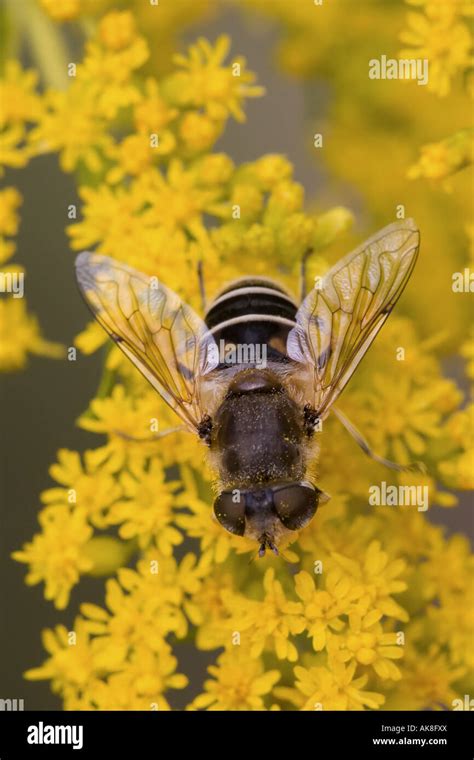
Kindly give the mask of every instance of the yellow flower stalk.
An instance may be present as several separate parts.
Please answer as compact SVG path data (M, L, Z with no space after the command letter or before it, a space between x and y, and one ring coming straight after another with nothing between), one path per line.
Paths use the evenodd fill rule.
M282 557L255 558L255 542L224 532L211 511L216 482L198 441L177 428L179 420L95 324L85 324L73 343L85 355L101 350L103 373L98 388L76 423L98 440L84 452L61 449L49 472L52 484L40 495L39 532L12 556L27 567L26 584L42 584L45 598L64 611L83 576L93 575L104 590L101 604L82 599L72 631L62 624L43 632L46 661L24 674L30 680L48 680L66 709L170 710L177 704L189 710L309 710L448 709L472 678L474 667L469 641L474 622L465 608L474 577L473 559L464 537L452 536L430 520L432 506L455 506L461 490L472 489L472 406L467 405L464 378L447 374L445 358L460 345L471 378L473 353L464 330L465 306L448 291L451 272L466 261L465 237L453 233L454 199L432 187L426 195L405 178L419 145L426 145L410 175L465 182L472 156L467 129L447 139L449 115L442 113L438 135L425 136L438 96L458 98L451 90L470 63L467 14L463 6L451 14L440 2L415 0L403 38L412 55L426 55L432 64L430 91L416 94L418 109L412 109L407 82L394 82L391 92L354 73L370 59L375 34L395 50L394 22L403 28L405 8L376 8L368 20L358 17L341 40L345 3L311 4L247 0L244 8L276 18L281 35L278 60L299 78L329 77L335 91L322 122L326 131L323 164L335 184L311 206L289 156L271 152L239 164L217 144L230 119L244 123L247 99L263 96L264 90L225 34L214 41L201 38L178 53L174 42L180 26L217 8L213 2L168 4L157 23L155 11L135 1L111 10L108 3L42 0L35 5L48 25L77 24L88 39L66 88L38 89L38 75L12 62L5 67L2 90L11 101L0 121L4 166L20 167L37 155L56 154L61 170L73 174L80 201L79 216L66 224L72 250L93 249L161 280L200 311L196 269L201 263L210 297L226 282L246 274L272 275L296 293L302 255L311 248L310 277L321 276L347 247L354 219L394 219L400 203L421 217L424 239L421 272L340 402L376 451L403 464L422 459L428 472L409 476L388 471L366 458L334 417L324 422L317 481L333 497L319 509L312 523L282 544ZM23 301L10 298L0 301L0 368L23 368L28 351L58 356L61 349L43 340ZM382 481L393 488L411 484L429 490L428 510L370 504L370 488ZM14 187L0 192L0 256L10 267L21 197ZM199 660L214 657L203 684L190 682L178 663L185 644ZM400 131L387 150L386 124ZM356 199L357 215L342 204L347 197ZM164 439L152 437L169 428L174 431Z

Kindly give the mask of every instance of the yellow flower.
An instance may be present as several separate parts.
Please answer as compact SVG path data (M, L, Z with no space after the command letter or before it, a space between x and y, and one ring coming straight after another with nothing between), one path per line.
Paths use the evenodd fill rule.
M458 499L454 494L439 487L440 485L435 478L424 473L408 471L410 472L400 472L397 476L398 485L402 487L425 489L417 493L427 493L426 507L429 508L434 505L449 508L457 505ZM414 509L414 504L412 500L411 503L398 505L401 515L405 516L407 512ZM440 471L441 462L437 469ZM388 509L394 508L389 506Z
M129 12L113 12L102 19L99 39L88 42L86 46L86 54L82 63L77 70L77 82L93 96L98 114L109 120L113 120L118 114L120 110L135 105L140 99L140 92L132 77L133 72L144 64L149 56L148 45L144 38L133 33L134 27L130 26ZM108 43L104 45L104 37ZM120 21L123 16L124 22Z
M289 180L293 174L293 166L285 156L277 154L266 154L255 161L252 166L252 170L258 179L261 185L263 190L268 191L272 190L276 184L285 180Z
M115 249L121 250L118 243L125 236L138 235L138 230L144 223L137 214L145 207L145 202L141 194L135 191L135 186L132 182L129 192L123 188L113 189L104 184L96 188L83 186L79 190L79 194L84 203L82 210L83 220L71 226L68 231L73 241L72 245L77 250L102 242L101 251L105 253L110 253L110 249L115 243Z
M169 711L171 707L165 697L157 692L150 695L139 693L136 687L135 671L132 676L128 673L128 666L122 673L114 673L104 680L97 680L90 689L67 699L64 706L65 710L114 710L118 711L133 710Z
M168 229L181 228L190 232L195 235L199 232L202 226L202 213L213 214L217 207L218 192L212 188L200 188L197 177L191 171L187 171L181 162L177 160L171 160L166 178L158 171L149 173L137 181L137 186L141 191L146 202L150 204L149 218L156 224Z
M474 155L473 130L462 130L439 142L427 144L421 148L421 156L418 162L409 168L407 175L411 180L420 177L437 180L445 178L459 171L473 163Z
M120 691L124 690L124 696L127 695L126 701L122 698L127 706L138 698L143 704L147 704L147 709L155 710L160 708L163 693L169 689L183 689L189 681L186 676L176 672L178 661L169 647L162 647L158 656L152 649L144 645L137 645L130 654L126 669L123 673L111 675L110 684L116 690ZM98 705L98 709L112 709L104 706ZM95 692L91 690L93 697ZM109 698L115 699L109 694Z
M474 489L474 474L472 465L474 456L474 404L469 404L468 406L450 416L446 422L443 432L446 436L445 440L447 448L443 460L438 462L438 470L445 484L451 488L465 490Z
M110 148L107 152L108 157L112 159L116 164L106 175L106 181L112 184L120 183L126 176L138 176L150 168L157 157L170 153L175 148L175 139L170 131L160 132L159 143L155 148L151 144L151 136L144 134L129 135L121 143Z
M154 550L140 560L136 571L125 567L118 571L118 580L112 579L106 582L106 603L108 611L94 605L86 604L81 607L82 613L88 620L88 629L99 636L103 647L103 656L109 658L112 663L125 658L130 646L147 646L157 653L162 651L167 636L171 633L182 639L188 631L188 624L181 608L184 599L198 590L200 586L200 578L204 572L204 568L196 564L194 555L189 554L184 557L179 566L173 558L160 556Z
M3 237L17 235L20 219L16 209L22 204L22 197L15 187L7 187L0 191L0 264L4 263L14 254L16 246L13 241L8 241Z
M112 145L112 137L105 132L105 122L98 113L96 96L90 88L71 86L66 92L51 91L45 95L46 109L37 126L31 133L32 148L39 153L54 151L59 152L61 168L66 172L73 172L81 162L92 172L99 172L103 165L103 153Z
M154 441L151 427L156 421L156 403L154 394L150 393L142 398L135 399L126 394L124 385L116 385L110 396L103 398L96 398L92 400L89 413L81 417L78 424L83 429L98 433L106 433L109 437L109 443L102 448L103 458L112 457L114 464L109 467L114 471L124 465L128 459L141 461L151 454L159 452L160 440ZM133 439L146 439L136 441ZM151 443L147 442L151 437Z
M447 656L437 645L431 645L427 652L421 652L414 646L410 644L410 637L408 636L407 652L402 667L403 678L398 681L394 690L388 694L387 701L385 706L387 710L420 710L453 709L453 699L459 696L453 687L453 682L457 681L465 672L463 668L456 668L449 664Z
M26 366L28 353L40 355L58 359L64 357L64 348L60 344L47 341L41 337L39 326L35 317L27 312L25 303L23 299L9 298L0 301L0 370L10 372L22 369Z
M327 645L327 633L332 631L339 632L345 627L341 616L349 613L353 607L353 602L362 595L363 587L352 584L348 577L341 574L336 569L328 573L325 590L316 590L314 581L310 574L305 571L298 573L295 578L295 589L298 596L303 602L304 609L303 616L308 634L312 639L314 651L322 651Z
M22 203L22 196L16 188L12 187L7 187L0 191L0 235L12 236L17 234L19 223L19 216L16 212L19 207Z
M196 160L192 166L196 176L200 178L201 184L205 186L223 185L229 182L235 169L234 165L230 157L223 153L214 153L201 157Z
M314 221L315 228L312 242L312 246L315 251L325 248L334 242L339 235L347 231L353 223L354 219L353 213L348 209L342 206L337 206L317 216Z
M471 567L466 589L461 593L453 594L442 600L441 605L428 608L428 617L434 638L437 643L445 645L449 653L449 662L455 666L464 666L472 672L474 665L474 655L471 644L474 625L474 579Z
M143 388L144 380L131 365L127 364L127 368L131 373L131 377L127 377L127 393L123 385L115 385L110 396L99 396L93 400L89 411L80 417L78 423L80 427L95 433L107 433L109 437L108 444L96 450L99 461L109 460L110 471L114 472L129 463L142 463L150 456L159 457L164 467L195 462L197 456L202 456L202 443L193 435L178 429L181 423L174 413L148 384ZM104 387L112 385L114 374L106 370ZM155 432L173 430L169 437L155 438Z
M213 678L206 681L204 685L205 692L194 699L190 706L191 709L205 709L213 711L234 710L265 710L264 698L280 678L280 673L275 670L264 671L263 665L259 657L255 657L239 646L235 646L218 657L216 665L209 666L208 671Z
M398 372L393 376L375 374L373 378L373 388L370 393L358 393L358 400L364 398L366 429L375 450L384 455L390 456L401 464L407 464L415 459L422 458L427 448L427 440L440 436L440 423L445 413L456 407L459 402L461 395L453 382L440 377L434 379L418 388L414 379L405 373Z
M454 0L451 2L446 2L446 0L406 0L407 4L422 7L427 16L433 18L444 18L451 19L457 16L467 15L466 16L472 15L472 4L467 0Z
M450 15L443 15L435 18L419 14L409 13L407 17L408 28L400 34L401 42L412 46L399 52L400 58L427 58L429 62L429 75L427 88L442 97L447 95L450 91L452 79L472 65L472 38L468 26L462 21Z
M28 670L24 676L29 680L51 680L53 692L62 694L80 690L91 685L91 681L97 676L97 667L91 642L91 637L83 620L76 618L73 631L69 631L64 625L57 625L54 630L48 629L44 630L42 634L43 645L50 656L40 667Z
M36 122L41 112L41 100L36 91L38 80L38 74L33 70L23 70L18 62L14 60L7 60L5 65L3 76L0 80L0 127L4 128L6 124L15 125L23 125L27 122L31 123Z
M51 477L64 487L56 487L45 490L41 495L42 502L46 505L54 506L62 504L76 505L82 514L86 515L92 524L100 528L106 527L108 520L108 515L111 505L118 500L122 494L122 490L113 477L109 464L97 459L97 451L85 451L83 465L79 452L62 449L58 451L58 462L52 465L49 470Z
M185 600L184 607L187 615L192 623L197 629L196 644L199 649L206 650L215 649L229 643L227 622L229 613L223 599L223 594L233 590L234 580L232 573L221 573L215 565L211 564L213 568L212 575L205 577L199 589L190 600Z
M136 28L134 19L132 13L128 11L111 11L100 21L99 28L99 36L100 40L105 47L111 50L116 51L130 46L136 36Z
M272 189L268 202L268 209L264 220L270 222L276 217L287 215L300 211L303 207L304 199L304 189L299 183L289 180L285 180L277 183Z
M289 636L301 633L304 629L305 623L301 616L302 604L298 602L289 601L286 597L281 583L275 579L275 568L268 568L265 573L263 581L264 598L260 601L255 601L240 595L230 593L223 596L224 601L232 615L228 624L229 629L240 632L244 641L248 643L251 657L258 658L265 649L274 650L278 659L294 662L298 659L298 651L294 643L290 640Z
M382 550L380 541L374 540L367 547L363 560L355 561L336 552L332 553L332 558L348 576L353 585L355 581L363 587L363 592L357 605L358 610L365 611L373 609L398 620L407 621L408 616L405 610L392 598L392 594L397 594L403 592L407 586L406 582L398 578L406 569L406 564L403 559L392 559L386 551Z
M438 470L444 481L449 487L461 490L470 490L474 489L474 474L473 469L474 453L474 449L471 445L471 447L457 456L444 462L438 463Z
M259 188L250 183L238 181L234 183L230 200L231 206L238 206L240 211L240 217L244 223L249 224L253 222L259 217L263 207L263 194ZM228 216L231 216L232 209L229 207Z
M41 5L48 15L54 20L60 22L67 21L71 21L77 17L81 10L81 0L40 0Z
M133 108L133 115L135 126L138 132L142 132L147 134L158 133L171 122L176 119L179 112L178 109L172 107L161 97L159 84L155 79L148 77L144 84L144 92Z
M14 168L24 167L27 164L31 154L29 147L25 145L26 133L25 128L19 124L14 124L3 129L0 134L0 177L4 172L3 167L8 166Z
M362 690L368 679L366 674L354 679L356 667L355 663L346 666L341 663L329 669L321 666L306 668L299 666L295 667L296 689L289 693L301 710L349 710L378 709L384 702L384 696L378 693Z
M457 411L449 417L445 425L445 431L457 449L464 449L473 443L474 429L474 403L471 403L461 410Z
M278 230L277 239L280 256L285 257L285 261L289 263L289 259L288 252L290 252L291 259L296 260L299 266L303 255L310 247L311 249L315 231L315 225L313 220L309 218L303 213L293 213L283 220Z
M275 235L272 230L265 226L260 224L252 224L244 233L242 240L242 247L247 255L252 257L256 262L254 269L256 274L259 270L263 273L267 272L271 261L271 257L276 253L276 244Z
M201 153L205 151L210 150L219 137L223 130L223 125L196 111L189 111L185 113L180 121L179 134L187 155L191 155L194 153Z
M220 36L213 47L207 40L202 38L189 48L189 56L175 55L174 62L186 70L172 75L165 84L165 93L176 105L203 107L210 118L219 122L227 118L230 113L237 121L243 121L245 117L242 107L242 101L248 97L257 97L264 93L263 87L253 86L256 76L245 68L245 59L241 57L235 58L230 66L225 67L221 65L227 56L231 43L227 36Z
M431 556L436 557L441 550L443 545L442 529L427 521L423 513L415 511L411 508L402 513L389 508L380 513L383 523L379 528L379 536L383 538L387 550L394 556L404 556L408 564L407 569L417 562L419 557ZM409 584L408 594L413 588L413 584Z
M372 667L379 678L397 680L401 678L401 672L392 660L402 658L404 654L403 647L397 644L399 634L392 632L384 632L381 623L382 613L376 609L363 616L356 611L349 612L349 630L340 635L332 636L328 644L328 649L331 664L337 662L355 662L362 665Z
M120 484L126 499L117 501L109 510L108 519L109 524L120 524L119 535L125 539L137 537L141 548L146 547L153 539L159 551L167 557L173 553L173 547L182 543L183 535L172 525L173 517L173 496L179 481L165 481L165 472L158 458L154 458L148 467L144 467L143 463L131 462L130 471L123 472L120 477Z
M51 679L53 691L60 693L64 700L66 709L144 709L153 710L170 708L163 694L169 688L182 689L187 683L186 676L176 673L177 661L168 645L163 644L158 656L154 650L139 642L130 649L110 648L107 637L96 636L87 620L79 618L75 621L74 630L70 632L63 626L58 626L53 630L43 631L43 643L50 656L42 666L27 671L25 677L30 680ZM91 614L98 614L99 608L89 605ZM122 672L113 672L120 668Z
M186 245L185 232L189 231L194 237L204 234L203 213L213 214L216 209L219 192L216 188L200 187L195 172L185 170L180 162L174 160L170 164L166 178L156 168L152 168L144 174L133 179L127 188L120 187L113 189L101 184L98 188L82 188L79 193L85 202L83 210L84 220L70 228L74 248L79 249L101 242L100 250L147 272L158 273L163 280L171 271L171 279L166 280L168 286L177 287L176 283L182 283L184 270L189 272L189 263L185 257ZM182 264L182 268L177 270L177 262Z
M47 600L52 600L58 609L63 609L67 606L71 589L78 581L81 574L91 569L93 563L84 555L84 549L92 534L92 528L87 524L84 512L65 505L56 505L42 511L39 516L39 520L42 532L35 535L32 540L24 545L23 549L12 554L13 559L30 565L26 580L27 585L35 585L41 582L45 583L44 595Z
M92 354L108 340L107 334L99 324L97 321L92 321L87 324L85 329L75 337L74 344L79 350L85 354Z

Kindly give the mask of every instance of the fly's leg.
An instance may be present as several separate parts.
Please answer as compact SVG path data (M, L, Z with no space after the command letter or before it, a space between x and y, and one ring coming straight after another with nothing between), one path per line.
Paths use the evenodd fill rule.
M188 431L187 427L184 425L180 425L156 433L150 436L140 437L135 437L123 432L118 430L115 430L112 432L125 440L132 442L139 443L147 443L154 442L174 433L179 432Z
M318 413L310 404L306 404L303 411L304 413L304 430L308 438L309 438L317 431L321 430L321 420Z
M209 415L205 415L199 424L198 429L198 433L200 438L210 447L211 442L212 424L212 420Z
M203 266L203 261L199 260L197 264L197 273L199 289L200 294L203 313L206 313L207 302L204 277Z
M387 459L376 454L372 449L367 441L357 428L353 424L339 409L333 407L332 410L337 418L350 434L365 454L375 461L390 469L401 472L406 471L418 471L422 473L426 473L426 466L420 462L415 462L408 465L402 465Z

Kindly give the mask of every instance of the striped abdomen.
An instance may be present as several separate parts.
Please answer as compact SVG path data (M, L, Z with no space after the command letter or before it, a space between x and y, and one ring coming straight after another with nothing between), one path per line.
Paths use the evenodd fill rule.
M242 278L232 283L216 297L205 315L205 321L219 347L255 347L261 354L263 350L268 361L287 362L286 341L289 332L295 325L297 306L293 298L280 286L267 278Z

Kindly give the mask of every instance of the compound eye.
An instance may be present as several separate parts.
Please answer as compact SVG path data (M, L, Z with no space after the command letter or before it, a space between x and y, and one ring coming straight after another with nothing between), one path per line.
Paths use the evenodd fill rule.
M243 536L245 528L245 501L243 495L237 490L233 491L221 493L214 502L214 512L217 519L222 526L228 531L234 534Z
M283 525L290 530L297 530L306 526L310 521L314 515L317 509L321 492L310 484L304 485L298 483L282 487L275 491L273 495L275 509Z

